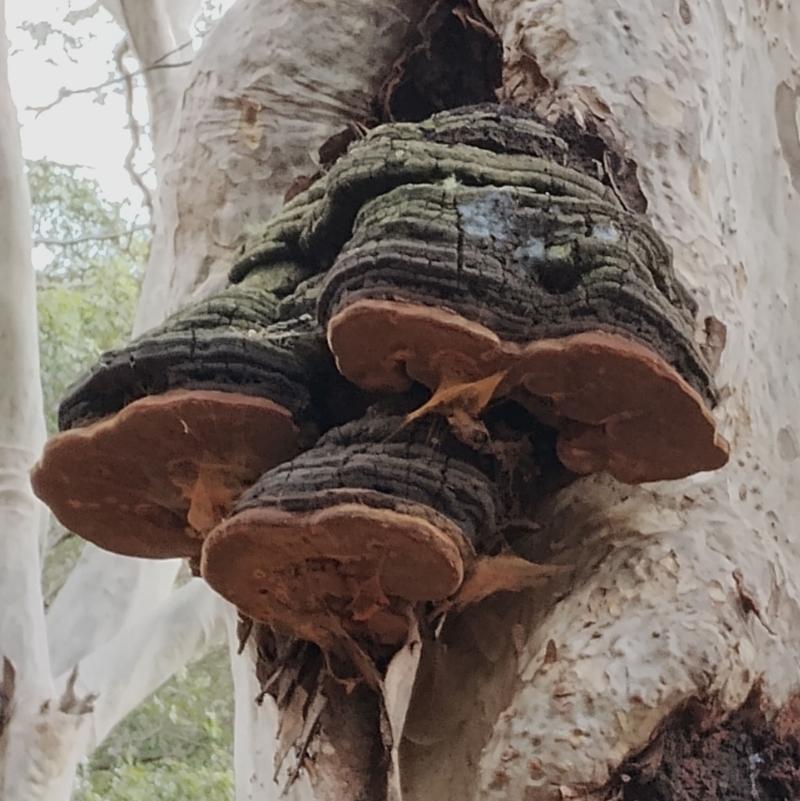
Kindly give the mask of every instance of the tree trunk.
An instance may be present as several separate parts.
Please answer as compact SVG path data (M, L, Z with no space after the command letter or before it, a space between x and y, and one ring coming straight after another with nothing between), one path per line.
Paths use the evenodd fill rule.
M797 550L791 536L798 451L793 411L798 391L795 263L800 242L793 222L798 213L796 90L800 20L788 4L728 2L701 4L655 0L626 8L604 1L567 4L498 2L481 4L505 42L507 65L505 82L510 98L599 118L635 161L651 219L673 249L677 271L701 303L700 322L712 317L704 333L728 329L717 376L724 400L715 413L733 450L726 469L685 480L635 488L621 486L602 476L579 481L554 500L544 524L545 542L580 568L556 604L515 599L525 632L515 654L510 630L505 647L516 668L505 698L483 717L492 730L465 796L547 798L584 795L608 783L615 769L659 735L662 749L676 723L669 715L694 698L704 702L698 733L743 704L758 683L767 718L789 702L800 686ZM752 770L740 761L729 768L731 787L716 797L741 797L736 781L751 781ZM757 776L759 798L771 797ZM535 84L542 95L536 100L527 94ZM707 761L731 759L709 751ZM696 797L674 788L675 798Z
M229 606L197 580L172 593L179 561L156 563L126 559L88 547L45 619L40 584L39 544L50 523L47 511L32 495L28 474L40 453L45 435L39 374L34 271L31 261L30 207L16 115L7 82L7 48L2 1L0 5L0 275L0 361L5 379L0 397L0 609L0 796L5 801L65 801L70 797L77 764L100 743L114 725L181 667L224 639L224 620L232 615ZM147 48L157 37L152 25L139 36L139 45ZM151 45L148 54L157 60ZM175 3L169 12L180 11Z
M502 98L551 118L570 116L595 130L633 161L649 218L673 249L677 271L700 305L698 339L719 361L716 376L724 400L714 413L733 450L728 466L712 474L633 488L601 475L578 480L549 500L535 537L521 545L528 557L575 567L544 589L495 596L447 620L437 640L425 634L419 667L403 648L388 669L381 700L330 693L317 708L309 697L302 713L320 723L304 732L290 701L278 710L269 697L255 707L254 640L234 664L237 678L237 799L275 799L288 781L273 764L293 742L299 744L299 775L288 791L300 799L457 799L669 798L774 799L797 796L797 732L792 701L800 687L799 555L790 533L798 489L793 463L800 453L793 410L798 406L798 284L791 270L800 244L800 144L797 119L800 19L787 2L649 0L624 8L615 0L476 0L505 47ZM275 212L294 179L315 171L314 152L330 135L363 118L425 4L406 0L349 0L341 3L240 0L213 33L194 65L164 169L160 194L162 217L137 327L143 331L166 311L219 285L241 230ZM404 705L417 674L407 717Z
M45 435L38 357L34 274L31 261L30 200L24 174L18 123L8 84L4 2L0 2L0 183L0 299L0 359L5 375L0 401L0 608L16 612L0 616L0 652L3 676L0 680L0 793L4 797L26 769L26 748L46 754L44 739L36 734L35 718L39 705L53 693L43 618L39 571L39 532L45 517L45 509L34 497L26 477L43 444Z
M714 413L734 452L726 469L681 480L633 488L601 475L579 480L553 498L527 551L532 558L555 554L576 571L547 589L493 598L448 622L438 643L427 642L400 750L401 779L406 799L614 797L628 777L629 789L648 782L655 799L676 757L675 731L691 707L694 739L717 732L717 750L697 748L694 766L701 773L732 759L731 780L753 782L759 797L769 798L759 730L792 739L787 717L774 718L799 689L798 554L790 533L797 488L793 463L800 453L793 415L797 402L797 282L790 268L797 256L800 160L796 113L800 21L786 3L648 1L624 9L614 0L585 0L568 4L537 0L483 0L480 6L503 40L505 63L503 98L551 117L568 115L595 128L634 161L650 219L673 249L678 272L700 303L698 338L711 354L728 338L716 373L724 401ZM337 5L336 14L323 22L299 3L273 10L269 3L242 2L233 11L238 26L218 28L219 66L213 74L197 71L193 90L207 99L186 106L184 130L192 126L203 148L184 136L180 177L175 176L171 241L175 243L174 278L151 277L171 293L170 307L218 272L235 231L275 210L283 189L308 168L308 154L354 112L342 104L332 118L319 115L339 93L329 74L317 77L315 58L335 41L338 76L348 76L358 52L381 40L347 33L356 4ZM754 710L739 763L719 745L736 709ZM270 798L272 769L254 756L249 763L264 779L240 787L239 798ZM190 196L214 199L204 231L180 218ZM282 68L294 51L312 92L287 92ZM227 55L221 40L236 31L259 30L258 37L236 39L236 55ZM391 65L388 51L360 74L377 77ZM319 764L311 772L314 797L324 798ZM688 780L669 797L695 798ZM268 45L279 37L285 48L277 62ZM644 762L627 761L651 744ZM331 765L327 786L337 783L336 765ZM367 778L349 796L361 798ZM718 798L741 796L718 789ZM212 140L205 130L226 133Z

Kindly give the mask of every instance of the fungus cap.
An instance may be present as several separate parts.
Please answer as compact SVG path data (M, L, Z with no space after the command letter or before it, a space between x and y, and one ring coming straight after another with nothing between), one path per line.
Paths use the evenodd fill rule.
M298 452L298 432L287 409L268 399L213 390L177 390L139 399L112 416L89 425L64 431L51 439L30 476L34 491L66 528L102 548L125 555L149 558L198 557L203 536L227 514L240 493L264 472Z
M512 396L535 411L549 409L549 423L559 428L558 454L565 467L579 474L606 470L621 482L632 483L681 478L700 471L717 469L726 463L729 450L700 394L654 350L623 335L601 331L580 333L521 344L505 341L489 328L446 309L401 301L361 299L350 304L333 317L328 327L328 340L340 371L358 386L371 391L403 391L415 380L434 390L446 383L478 381L503 372L494 397Z
M405 503L401 509L378 509L354 503L344 503L308 512L288 512L277 508L244 510L224 522L208 535L202 551L201 572L208 584L248 616L290 636L308 639L324 646L345 632L350 636L364 636L390 645L402 642L407 632L407 618L403 610L417 601L441 601L456 591L463 580L465 561L470 561L472 552L458 527L431 509Z

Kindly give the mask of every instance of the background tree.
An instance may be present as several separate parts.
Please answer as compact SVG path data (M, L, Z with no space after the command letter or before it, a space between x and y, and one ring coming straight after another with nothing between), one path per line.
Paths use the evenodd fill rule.
M0 638L4 669L0 694L0 796L9 799L68 799L77 764L100 743L117 722L185 663L225 637L220 617L225 607L201 582L190 581L171 595L178 564L137 565L134 560L113 561L107 554L84 553L44 616L40 586L39 542L46 530L45 517L28 490L27 473L37 456L44 428L35 329L34 275L31 265L30 210L15 114L7 84L6 36L0 51L0 104L2 108L0 196L2 200L3 260L2 361L7 382L3 391L3 429L0 436L3 524L0 539L0 589L3 611ZM75 683L78 674L95 689L78 695Z
M27 163L27 176L30 189L34 247L39 265L36 271L40 348L45 413L49 432L57 430L55 416L59 399L68 385L104 351L119 346L128 340L145 267L150 236L146 226L126 224L123 204L106 201L96 180L77 176L77 168L42 160Z
M39 266L36 272L42 388L48 431L57 431L55 418L58 402L67 386L105 351L124 344L129 338L151 239L148 227L127 222L133 215L123 204L106 200L96 180L79 176L77 168L42 160L26 164L31 197L34 250ZM232 691L225 649L218 648L188 669L183 669L112 733L81 770L74 798L80 801L146 798L170 799L228 799L232 791ZM56 527L42 563L42 585L45 607L52 601L79 557L84 542Z

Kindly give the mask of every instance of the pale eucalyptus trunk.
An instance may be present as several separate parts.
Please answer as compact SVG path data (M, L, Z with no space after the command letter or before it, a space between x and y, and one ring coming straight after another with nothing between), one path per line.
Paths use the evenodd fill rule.
M8 82L7 62L8 44L5 36L4 3L0 3L0 357L4 376L0 399L0 610L0 660L3 664L0 686L0 794L5 798L21 773L44 767L28 765L27 749L35 763L45 758L46 744L36 731L35 718L40 704L53 693L43 615L39 572L39 534L45 514L44 508L34 497L26 477L43 444L45 435L38 355L34 273L31 261L30 198L24 174L19 129Z
M479 4L504 41L506 65L505 97L548 114L591 118L636 164L650 219L674 251L677 271L700 302L700 323L713 316L728 329L717 376L724 400L714 413L733 450L729 466L715 473L640 487L623 486L602 475L581 479L552 500L540 534L578 571L553 588L494 599L464 613L443 633L447 646L428 646L399 751L404 798L415 800L588 797L599 792L623 760L644 746L671 712L691 697L711 699L721 713L739 706L759 679L769 706L777 710L799 689L798 554L792 527L797 511L798 327L796 321L800 159L796 115L800 14L787 3L723 0L701 4L664 0L622 5L614 0L484 0ZM216 70L196 71L172 170L167 233L173 252L149 278L166 294L169 309L219 278L238 230L277 209L283 190L299 175L312 171L311 155L322 140L358 112L340 103L342 82L357 71L365 85L391 65L382 37L363 35L364 9L400 8L400 3L286 4L242 0L215 34ZM273 766L259 726L276 727L275 714L250 710L251 745L237 741L237 762L249 770L238 782L238 799L274 798ZM303 798L321 798L341 780L334 761L310 769ZM337 70L321 75L314 65L335 46ZM206 217L187 214L189 196L206 204ZM367 777L351 786L346 798L363 798ZM288 79L282 70L295 56L299 66Z
M179 561L157 563L121 558L88 547L45 617L40 584L40 542L50 520L46 509L33 497L27 474L40 454L45 434L39 373L34 272L31 261L30 205L16 115L7 81L7 44L4 25L0 22L0 345L3 385L0 394L0 673L0 797L5 801L68 801L79 761L99 745L115 724L186 663L225 639L224 621L232 611L198 579L172 593ZM139 13L138 45L153 61L159 57L153 48L172 35L169 16L143 21ZM173 85L172 97L162 90L154 107L153 131L164 129L179 98L174 75L160 83Z

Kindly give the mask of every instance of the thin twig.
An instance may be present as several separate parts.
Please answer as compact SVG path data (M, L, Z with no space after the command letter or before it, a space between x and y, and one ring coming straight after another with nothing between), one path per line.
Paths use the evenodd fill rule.
M55 100L43 106L28 106L25 110L35 112L37 117L42 113L53 108L63 100L74 95L96 92L113 85L127 82L126 74L112 78L98 85L76 89L61 88ZM175 63L162 63L165 59L188 46L192 42L188 42L163 55L148 67L143 67L127 75L132 79L153 70L191 66L192 60Z
M153 216L153 203L151 194L142 177L136 170L134 164L135 157L140 148L141 132L141 127L135 116L133 108L133 94L134 90L133 75L126 67L124 63L124 56L131 48L129 40L127 36L115 49L114 56L117 67L124 81L125 88L126 112L128 116L131 135L131 146L126 156L124 165L133 182L142 192L144 204L148 208L151 220Z
M151 69L157 68L165 66L169 67L174 66L185 66L192 63L191 61L178 64L165 64L163 63L166 59L192 45L191 39L166 53L154 61L150 68Z
M67 247L91 241L97 241L119 239L150 228L150 224L139 224L123 231L94 234L90 234L70 239L35 238L32 244L37 245Z

